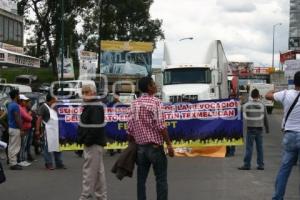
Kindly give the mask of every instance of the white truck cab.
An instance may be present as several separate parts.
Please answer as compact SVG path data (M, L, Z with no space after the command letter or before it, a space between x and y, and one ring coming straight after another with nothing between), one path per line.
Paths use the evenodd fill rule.
M163 66L163 75L162 98L163 102L189 102L203 100L215 99L228 98L227 64L228 64L221 42L217 40L200 47L193 43L188 44L190 45L182 44L189 41L178 42L177 47L172 47L165 44L165 48Z

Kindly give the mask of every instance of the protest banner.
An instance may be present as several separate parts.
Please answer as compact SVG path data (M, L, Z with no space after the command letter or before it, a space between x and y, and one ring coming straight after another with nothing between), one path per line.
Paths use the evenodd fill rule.
M180 148L185 151L192 150L193 148L214 146L235 145L243 145L243 123L239 108L239 101L234 99L222 99L224 100L205 101L190 103L178 103L174 104L168 103L163 105L161 109L164 116L170 137L175 148ZM106 124L105 128L108 140L106 148L109 149L121 149L127 147L127 123L130 107L126 105L122 105L118 104L118 106L108 107L105 108L105 118ZM61 150L77 150L83 147L76 144L77 132L77 128L82 108L80 103L64 103L57 105L57 109L60 120L59 124L60 128L60 132Z

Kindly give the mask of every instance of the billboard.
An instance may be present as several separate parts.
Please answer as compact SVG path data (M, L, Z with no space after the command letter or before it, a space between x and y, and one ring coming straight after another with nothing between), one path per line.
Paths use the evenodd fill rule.
M121 41L101 41L101 48L102 52L101 59L101 70L100 68L102 74L112 74L119 75L117 74L128 75L135 75L137 74L145 76L151 70L152 60L153 43L149 42L143 42Z
M300 71L300 60L287 60L285 63L286 67L284 71L285 78L286 77L289 81L289 79L293 79L294 78L294 74L298 71Z
M69 78L73 79L75 77L74 74L73 60L70 58L64 58L63 74L63 78ZM57 58L57 67L58 77L60 80L61 76L61 59L59 58Z
M33 57L17 53L3 49L0 48L0 62L6 64L7 64L24 67L30 67L39 68L40 66L40 59Z
M228 73L228 75L246 76L248 76L252 75L253 68L253 62L229 62Z
M79 56L80 69L79 72L80 78L81 80L85 79L92 79L96 78L97 62L97 53L88 51L80 51Z
M293 50L289 51L280 53L280 63L283 64L284 64L286 60L293 60L297 59L296 56L298 54L300 54L300 50Z
M273 69L266 67L254 67L252 73L254 74L267 75L271 73L269 72Z

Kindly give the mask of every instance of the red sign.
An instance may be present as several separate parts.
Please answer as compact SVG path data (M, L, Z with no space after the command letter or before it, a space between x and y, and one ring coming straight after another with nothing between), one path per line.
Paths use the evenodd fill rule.
M300 50L292 50L294 51L283 52L285 53L280 53L280 63L283 64L284 64L286 60L295 60L296 58L296 54L300 54Z

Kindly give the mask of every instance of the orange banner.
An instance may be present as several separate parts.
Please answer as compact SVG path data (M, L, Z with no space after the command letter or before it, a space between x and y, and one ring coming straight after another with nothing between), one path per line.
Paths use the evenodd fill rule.
M175 150L175 155L179 157L195 157L199 156L210 157L218 157L222 158L225 157L226 151L226 146L213 146L211 147L193 148L189 151L179 151Z

